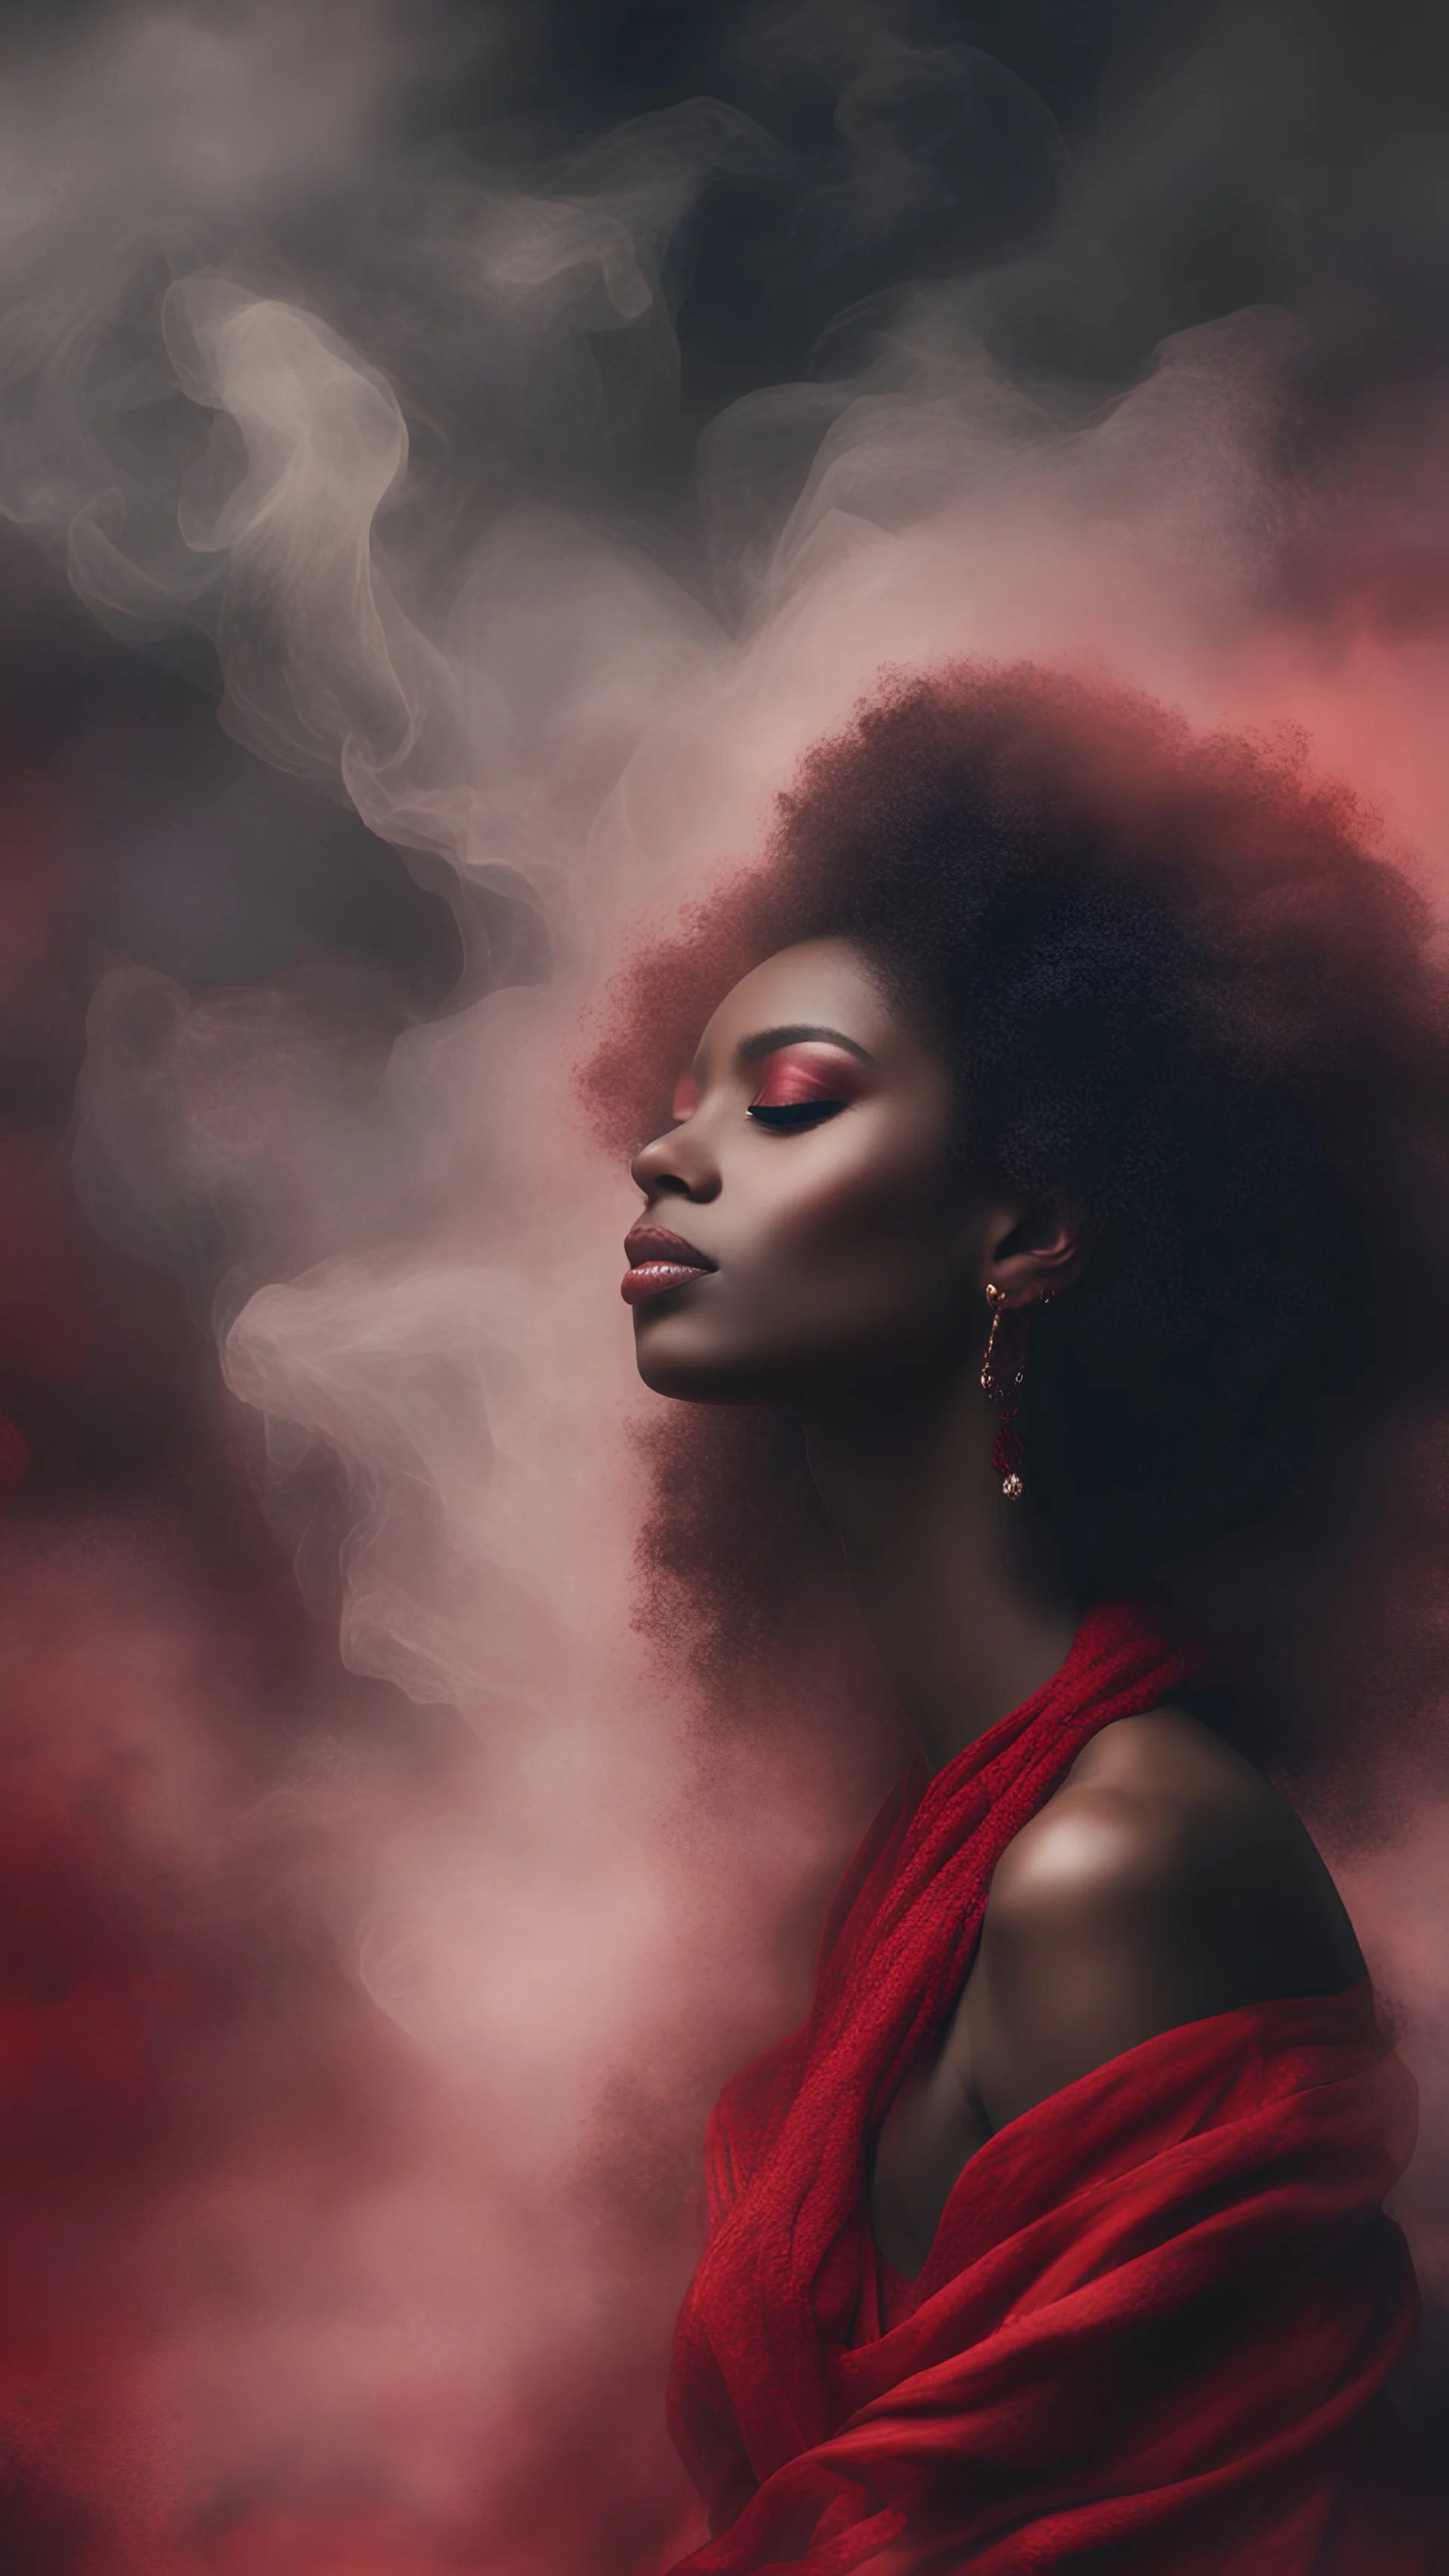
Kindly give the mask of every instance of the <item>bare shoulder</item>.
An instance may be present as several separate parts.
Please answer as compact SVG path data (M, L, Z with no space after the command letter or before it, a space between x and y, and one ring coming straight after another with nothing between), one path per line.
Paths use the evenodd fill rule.
M1361 1954L1329 1871L1294 1808L1251 1764L1185 1709L1166 1707L1108 1726L1088 1745L1055 1795L1007 1849L994 1877L986 1924L994 1942L1141 1938L1166 1961L1178 1956L1209 2010L1283 1994L1334 1991L1364 1972Z
M978 1949L943 2056L990 2130L1083 2075L1170 2028L1275 1999L1338 1992L1364 1974L1361 1953L1329 1871L1292 1808L1253 1767L1187 1711L1168 1706L1109 1726L1086 1748L1055 1795L1009 1845L994 1875Z

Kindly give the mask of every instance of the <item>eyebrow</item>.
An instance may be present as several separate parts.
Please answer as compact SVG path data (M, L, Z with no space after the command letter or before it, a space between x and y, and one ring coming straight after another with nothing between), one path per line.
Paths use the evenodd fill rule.
M737 1061L751 1063L785 1046L806 1042L826 1042L840 1047L868 1065L873 1065L875 1060L863 1046L842 1032L826 1026L792 1024L764 1030L742 1041L736 1049Z

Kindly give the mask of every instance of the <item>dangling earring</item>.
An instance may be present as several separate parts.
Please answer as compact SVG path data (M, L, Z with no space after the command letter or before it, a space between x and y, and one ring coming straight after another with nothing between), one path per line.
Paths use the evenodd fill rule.
M1000 1407L998 1430L991 1457L992 1469L1002 1476L1002 1494L1013 1503L1024 1496L1023 1463L1020 1423L1020 1397L1025 1375L1025 1316L1023 1312L1015 1366L1009 1375L999 1371L996 1362L996 1347L1002 1319L1008 1310L1006 1292L994 1283L988 1283L986 1293L991 1309L991 1324L980 1376L981 1389ZM1047 1302L1045 1293L1040 1302Z

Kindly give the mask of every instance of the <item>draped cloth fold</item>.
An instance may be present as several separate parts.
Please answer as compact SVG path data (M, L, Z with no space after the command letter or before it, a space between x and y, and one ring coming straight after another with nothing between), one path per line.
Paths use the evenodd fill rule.
M905 2072L939 2041L972 1961L995 1863L1101 1726L1170 1701L1200 1665L1202 1649L1141 1604L1109 1603L1090 1612L1055 1679L928 1781L918 1765L885 1807L847 1873L828 1920L810 2021L727 2087L710 2126L710 2238L678 2323L670 2396L671 2426L716 2535L679 2564L674 2576L854 2576L1022 2576L1048 2570L1100 2576L1419 2576L1427 2557L1393 2475L1381 2394L1412 2333L1417 2302L1407 2248L1380 2205L1413 2144L1413 2085L1377 2029L1370 1989L1235 2010L1152 2038L1003 2128L974 2155L954 2187L922 2275L909 2285L883 2272L869 2231L868 2145Z

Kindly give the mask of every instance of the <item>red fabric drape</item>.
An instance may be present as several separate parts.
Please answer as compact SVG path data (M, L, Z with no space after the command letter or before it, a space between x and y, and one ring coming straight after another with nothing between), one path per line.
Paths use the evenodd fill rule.
M811 2021L727 2088L710 2128L710 2241L679 2321L670 2420L718 2535L679 2565L692 2576L759 2576L786 2566L817 2576L946 2576L1070 2569L1077 2576L1410 2576L1426 2563L1408 2516L1391 2532L1379 2394L1412 2331L1416 2299L1406 2247L1379 2204L1407 2160L1414 2122L1411 2081L1376 2031L1369 1989L1224 2014L1146 2042L1011 2124L979 2150L957 2183L921 2279L881 2290L867 2207L867 2142L905 2072L938 2038L968 1970L996 1861L1099 1727L1172 1699L1201 1653L1137 1604L1092 1611L1055 1680L936 1775L913 1774L876 1821L831 1910Z

